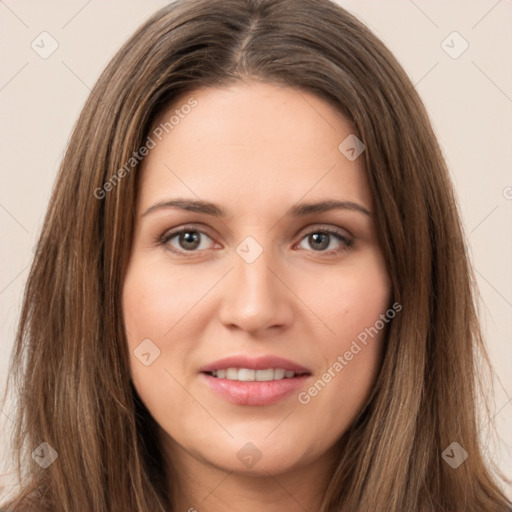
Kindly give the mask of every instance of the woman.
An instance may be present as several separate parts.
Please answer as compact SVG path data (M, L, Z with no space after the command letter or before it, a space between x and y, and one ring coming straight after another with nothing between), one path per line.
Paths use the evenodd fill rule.
M14 439L20 465L31 462L19 496L4 507L8 510L102 511L210 510L431 511L506 511L510 506L483 457L478 435L475 399L481 370L474 363L485 352L473 304L470 269L448 173L421 101L403 70L379 40L347 12L327 0L230 0L219 2L198 0L173 3L159 11L132 36L109 64L93 90L76 125L58 177L27 286L11 370L20 380L19 416Z

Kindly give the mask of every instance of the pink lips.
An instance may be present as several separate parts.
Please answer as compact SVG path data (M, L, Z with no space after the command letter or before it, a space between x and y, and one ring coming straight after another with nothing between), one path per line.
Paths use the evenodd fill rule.
M305 381L312 373L303 366L286 359L274 356L266 356L254 358L243 355L224 358L200 368L201 376L210 389L228 401L235 404L256 406L269 405L279 401L303 387ZM209 372L228 368L244 368L258 370L263 370L271 368L279 368L294 372L296 376L279 380L246 382L213 377Z
M234 368L245 368L257 370L262 370L270 368L281 368L286 370L293 371L297 374L310 373L308 369L289 360L275 356L249 357L245 355L241 355L239 356L230 356L216 361L210 364L204 366L199 370L202 372L209 372L220 369Z

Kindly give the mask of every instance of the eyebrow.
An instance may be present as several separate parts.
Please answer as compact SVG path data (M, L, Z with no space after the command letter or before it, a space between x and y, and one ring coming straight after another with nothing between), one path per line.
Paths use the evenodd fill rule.
M292 206L284 215L290 217L300 217L315 213L320 213L338 209L355 211L371 217L371 212L360 204L352 201L329 200L325 200L314 203L304 203ZM226 211L216 204L207 201L199 200L177 199L167 200L158 202L149 207L142 215L143 217L155 211L171 208L176 208L197 213L201 213L223 218L227 216Z

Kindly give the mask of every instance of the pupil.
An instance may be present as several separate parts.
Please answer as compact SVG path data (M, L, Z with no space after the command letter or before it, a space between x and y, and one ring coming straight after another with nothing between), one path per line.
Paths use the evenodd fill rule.
M196 232L184 232L181 236L181 241L184 242L185 246L184 248L189 249L196 249L199 244L199 240L198 233ZM188 245L192 243L192 246Z
M180 242L184 244L184 248L189 249L194 249L198 247L199 243L199 237L197 232L185 232L181 234L181 238ZM315 233L310 236L310 241L312 241L312 246L317 246L316 249L325 249L328 245L328 240L329 236L324 233Z
M314 243L312 244L313 246L318 243L318 241L319 237L323 239L323 243L320 243L321 247L316 247L320 249L325 249L328 245L328 235L324 233L315 233L311 235L310 236Z

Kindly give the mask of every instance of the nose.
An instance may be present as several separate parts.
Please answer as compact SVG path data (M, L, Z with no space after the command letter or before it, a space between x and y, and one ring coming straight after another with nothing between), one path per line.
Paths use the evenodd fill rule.
M236 253L233 254L234 267L227 277L222 297L219 316L221 321L226 327L233 329L237 328L253 335L260 335L271 329L280 331L290 326L293 321L293 294L290 289L286 273L281 270L275 259L270 257L270 251L263 251L258 258L250 264Z

